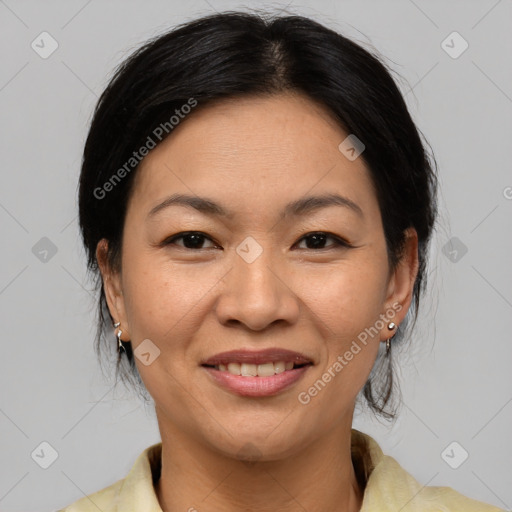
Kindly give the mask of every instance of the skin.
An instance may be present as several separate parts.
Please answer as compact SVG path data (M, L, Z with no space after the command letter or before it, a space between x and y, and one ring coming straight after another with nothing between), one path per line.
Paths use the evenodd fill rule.
M370 176L362 157L350 162L337 148L347 135L324 108L299 94L286 94L223 101L197 109L174 129L172 135L150 152L138 168L125 222L122 249L122 271L116 272L106 265L106 240L98 243L97 256L105 286L108 305L115 321L121 321L122 340L131 340L134 350L144 339L151 339L161 353L148 367L136 358L137 368L154 401L162 443L162 476L155 489L163 510L234 511L359 511L364 491L358 487L350 454L351 429L356 398L366 381L377 356L379 344L391 336L386 324L306 406L298 401L298 393L306 391L343 355L361 332L398 303L401 308L392 321L400 325L409 307L418 266L416 232L410 228L401 262L394 270L389 267L380 211ZM242 348L256 350L277 346L304 353L315 362L299 382L274 397L252 398L237 396L219 387L199 363L220 352ZM232 218L216 218L182 206L171 206L147 221L148 212L168 195L178 193L207 196L234 212ZM286 204L303 196L334 192L346 197L360 206L362 216L348 207L330 206L300 217L278 215ZM237 246L250 235L264 251L250 264L236 253ZM182 238L167 246L161 243L182 231L200 231L206 235L198 249ZM305 234L320 231L330 233L350 242L353 247L338 246L328 237L318 249ZM256 453L257 462L247 462Z

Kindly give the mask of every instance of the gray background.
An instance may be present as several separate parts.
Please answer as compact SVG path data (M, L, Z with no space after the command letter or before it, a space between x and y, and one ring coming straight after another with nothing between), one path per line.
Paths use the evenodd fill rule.
M153 410L101 375L93 350L94 298L85 271L85 260L77 229L76 190L82 148L92 110L114 67L144 40L190 18L222 9L272 7L276 12L286 4L242 3L217 0L167 1L0 1L0 30L2 61L0 72L0 103L2 111L0 214L2 245L0 275L0 308L2 332L0 367L0 511L52 511L124 477L142 449L160 440ZM511 1L294 1L288 11L305 14L384 54L389 64L405 78L400 85L416 122L432 145L439 164L442 189L440 226L432 247L431 284L420 323L408 351L400 358L404 406L393 428L367 414L357 415L354 426L376 437L386 453L392 455L423 484L450 486L469 496L509 509L512 505L512 371L511 317L512 297L511 252L512 176L510 170L510 142L512 138ZM455 30L469 43L469 49L454 59L440 44ZM30 455L45 440L58 452L58 458L45 470ZM441 455L454 440L470 454L467 460L454 470ZM45 60L30 45L46 30L60 46ZM462 450L457 445L449 457L452 465L461 461ZM461 50L461 39L447 39L453 53Z

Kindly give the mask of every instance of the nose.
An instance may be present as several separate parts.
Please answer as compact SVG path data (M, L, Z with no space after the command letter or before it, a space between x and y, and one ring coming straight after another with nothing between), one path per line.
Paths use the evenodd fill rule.
M216 304L216 313L220 323L227 325L235 323L245 325L249 330L260 331L279 321L293 324L298 321L300 309L300 299L293 289L292 274L265 255L272 251L264 251L254 262L248 263L236 255L232 270L227 275L224 280L224 286Z

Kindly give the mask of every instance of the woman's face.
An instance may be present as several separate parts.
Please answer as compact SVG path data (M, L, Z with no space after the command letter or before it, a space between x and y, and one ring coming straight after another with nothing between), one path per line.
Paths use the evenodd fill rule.
M380 342L394 334L386 327L391 320L399 325L409 306L417 264L415 232L408 239L404 259L394 271L389 268L381 216L369 173L362 158L350 159L337 147L347 136L320 106L299 95L278 95L271 97L230 100L198 109L173 130L172 135L148 154L137 171L124 226L121 274L112 273L101 263L111 316L120 321L124 340L131 340L140 374L155 403L161 431L173 431L231 457L241 457L255 445L261 458L270 460L294 454L337 427L351 425L356 396L365 383L376 358ZM177 202L157 207L175 193L192 197L198 208ZM329 195L341 198L326 205L316 198ZM105 246L100 242L97 254L102 263ZM288 369L298 353L303 357L294 361L304 366ZM218 206L203 208L205 199ZM257 376L233 375L239 370ZM176 236L184 232L201 232L194 235Z

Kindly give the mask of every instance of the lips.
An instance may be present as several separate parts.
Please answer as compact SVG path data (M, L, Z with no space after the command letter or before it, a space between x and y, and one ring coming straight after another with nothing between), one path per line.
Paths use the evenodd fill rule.
M314 363L311 359L300 353L284 349L271 348L271 349L256 351L238 350L220 353L202 362L201 365L212 367L222 365L226 366L231 363L261 365L261 364L282 362L287 363L292 363L296 366L302 366Z
M246 397L267 397L277 395L290 388L303 377L308 368L314 364L311 358L297 352L276 348L258 351L252 351L240 350L220 353L204 361L201 365L215 382L229 392Z

